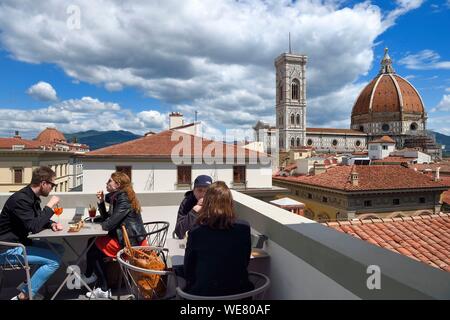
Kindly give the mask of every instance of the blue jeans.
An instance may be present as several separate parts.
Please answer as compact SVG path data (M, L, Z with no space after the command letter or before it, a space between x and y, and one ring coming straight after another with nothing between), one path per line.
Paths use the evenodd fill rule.
M26 246L26 249L29 265L35 265L39 266L32 276L31 281L32 295L35 296L36 294L44 284L57 270L60 266L60 258L51 250L46 242L38 240L34 240L32 246ZM23 256L23 250L19 246L0 253L0 263L4 263L8 261L12 263L24 263ZM54 248L61 256L64 252L64 247L61 245L52 243ZM25 286L21 289L24 293L28 294L27 286Z

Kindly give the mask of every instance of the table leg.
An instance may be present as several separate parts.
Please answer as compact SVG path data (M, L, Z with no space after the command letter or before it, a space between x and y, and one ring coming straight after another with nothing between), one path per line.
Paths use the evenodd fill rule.
M68 280L70 276L75 275L80 281L83 285L85 287L93 294L93 290L81 279L81 275L76 272L75 270L71 270L72 272L67 275L63 282L55 293L50 300L54 300ZM92 246L95 242L95 240L90 243L82 252L80 255L73 247L66 239L67 238L63 238L63 240L78 258L75 262L75 265L79 265L81 260ZM50 242L46 239L45 239L51 250L58 256L60 256L59 253ZM69 267L63 260L61 256L61 261L66 268L70 268Z

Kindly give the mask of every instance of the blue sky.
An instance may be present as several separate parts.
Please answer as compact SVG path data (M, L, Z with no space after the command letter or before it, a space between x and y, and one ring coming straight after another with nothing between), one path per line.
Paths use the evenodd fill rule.
M260 119L274 123L274 74L273 61L278 54L287 50L287 34L291 31L293 51L309 55L307 70L308 126L348 128L353 103L364 85L377 74L384 47L388 47L396 72L410 81L420 92L427 108L429 128L450 135L450 56L448 37L450 29L450 1L433 1L411 0L361 2L357 1L265 1L251 0L240 2L222 0L180 3L172 0L163 3L129 4L115 2L79 0L68 5L56 0L24 1L2 0L0 7L0 136L11 136L16 129L30 139L47 126L55 126L63 132L90 130L128 130L139 134L162 130L168 125L167 114L172 111L181 111L189 122L197 109L207 135L219 137L225 130L238 136L251 135L251 126Z

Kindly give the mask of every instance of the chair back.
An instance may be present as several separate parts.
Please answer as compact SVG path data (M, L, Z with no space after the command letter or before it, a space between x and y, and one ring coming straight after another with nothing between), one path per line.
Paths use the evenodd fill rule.
M143 235L130 236L130 238L136 237L140 237L145 236L149 245L155 247L164 247L167 237L168 230L171 223L164 221L153 221L144 223L144 227L147 232Z
M270 285L270 279L265 275L261 273L253 272L249 272L249 279L254 285L254 289L250 291L238 294L229 295L221 296L202 296L189 294L179 287L176 288L177 296L183 299L192 300L240 300L248 298L252 298L252 300L260 300L264 299L264 295L266 291Z
M16 243L6 242L0 241L0 275L2 275L3 271L21 270L25 271L29 299L33 300L31 284L30 267L28 262L28 258L25 246L20 243ZM2 277L0 277L0 289L2 282Z

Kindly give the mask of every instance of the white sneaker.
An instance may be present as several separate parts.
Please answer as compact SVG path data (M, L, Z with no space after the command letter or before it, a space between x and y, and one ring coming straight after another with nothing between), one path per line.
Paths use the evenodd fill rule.
M100 288L96 288L92 291L94 292L88 292L86 293L86 297L90 299L110 299L111 297L111 290L109 289L106 291L104 291Z
M94 283L97 279L97 275L96 277L95 273L91 273L93 274L89 277L87 277L83 274L81 275L81 279L87 284L89 284L87 285Z

